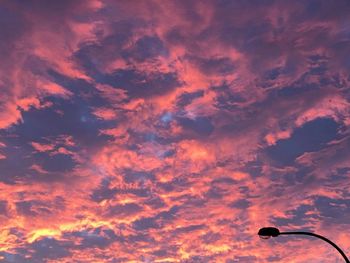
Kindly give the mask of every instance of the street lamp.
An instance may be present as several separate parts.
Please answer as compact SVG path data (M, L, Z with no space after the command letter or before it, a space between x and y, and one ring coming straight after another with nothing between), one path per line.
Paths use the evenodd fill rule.
M258 234L261 238L266 239L270 238L271 237L276 237L280 235L306 235L316 237L325 241L337 249L337 251L341 254L344 259L346 263L350 263L349 259L347 257L343 251L334 243L328 239L320 235L309 232L280 232L279 229L272 227L264 227L259 230Z

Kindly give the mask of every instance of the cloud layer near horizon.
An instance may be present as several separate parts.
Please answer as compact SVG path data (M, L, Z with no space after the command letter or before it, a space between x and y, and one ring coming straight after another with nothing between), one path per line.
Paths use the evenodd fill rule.
M349 144L350 109L349 105L350 3L344 0L330 1L254 1L111 1L107 0L73 1L13 0L0 3L0 177L0 261L25 263L56 262L302 262L342 262L333 249L319 241L306 238L280 238L263 242L255 235L260 227L273 225L283 230L307 230L328 236L350 255L350 181Z

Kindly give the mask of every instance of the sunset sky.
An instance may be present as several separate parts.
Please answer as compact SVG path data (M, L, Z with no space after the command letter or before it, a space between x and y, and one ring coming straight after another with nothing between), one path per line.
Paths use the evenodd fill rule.
M263 241L256 235L260 227L275 226L282 231L310 231L329 237L350 256L350 1L346 0L172 0L0 0L0 263L121 263L125 262L188 263L264 263L268 262L317 263L344 262L337 251L323 241L307 237L279 237Z

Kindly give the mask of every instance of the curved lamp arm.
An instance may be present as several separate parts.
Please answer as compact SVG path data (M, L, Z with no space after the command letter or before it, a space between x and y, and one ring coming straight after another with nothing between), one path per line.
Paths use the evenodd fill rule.
M279 229L278 229L274 227L264 227L259 230L258 234L261 238L265 239L271 237L276 237L280 235L306 235L316 237L328 243L334 247L340 253L344 259L346 263L350 263L349 259L347 257L343 251L334 243L330 240L320 235L309 232L298 232L300 231L294 232L280 232Z
M350 262L346 255L345 254L335 243L328 239L320 235L309 232L281 232L278 234L283 235L306 235L316 237L323 240L331 245L341 254L344 259L346 263L350 263Z

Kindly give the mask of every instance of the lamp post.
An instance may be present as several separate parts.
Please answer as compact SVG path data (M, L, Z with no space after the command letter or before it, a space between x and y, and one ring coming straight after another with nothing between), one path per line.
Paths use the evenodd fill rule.
M344 259L346 263L350 263L349 259L347 257L343 251L334 243L328 239L320 235L309 232L298 232L300 231L294 232L280 232L279 229L272 227L264 227L259 230L258 234L261 238L266 239L270 238L271 237L276 237L280 235L306 235L316 237L323 240L331 245L341 254Z

